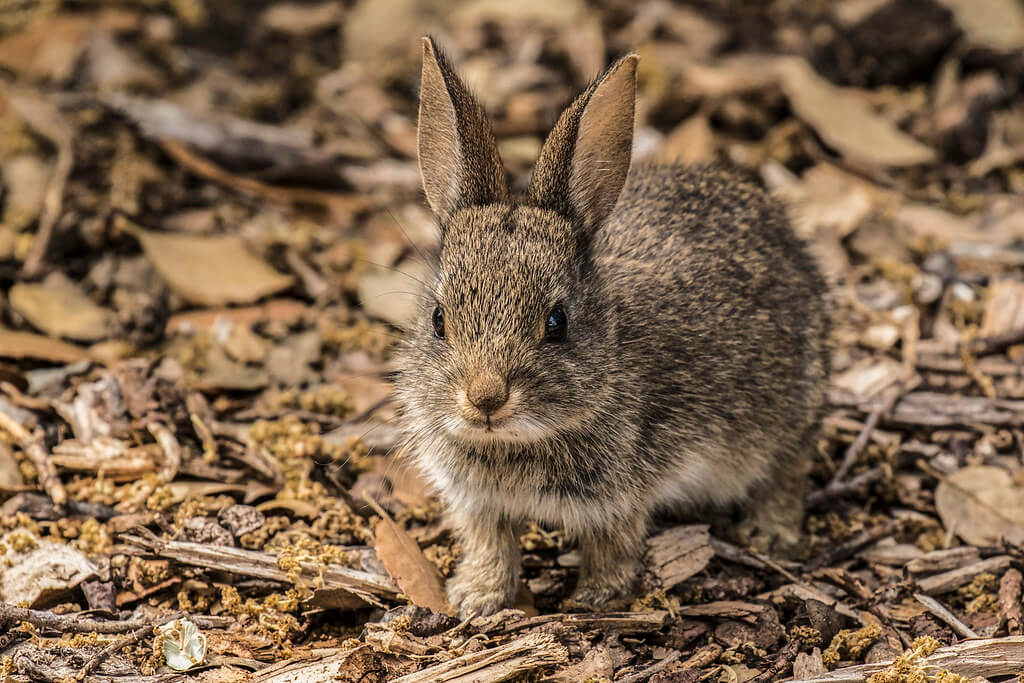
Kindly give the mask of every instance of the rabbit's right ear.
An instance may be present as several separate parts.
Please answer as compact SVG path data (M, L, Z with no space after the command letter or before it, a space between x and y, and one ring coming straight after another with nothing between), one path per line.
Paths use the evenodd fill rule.
M419 166L428 203L443 225L458 209L508 200L507 180L490 124L482 108L459 79L449 62L430 37L424 37L422 73L418 128L418 148Z

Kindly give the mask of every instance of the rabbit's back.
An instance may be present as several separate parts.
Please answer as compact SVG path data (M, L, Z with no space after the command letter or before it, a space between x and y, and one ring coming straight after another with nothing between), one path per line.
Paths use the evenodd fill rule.
M684 480L699 484L687 452L701 452L710 480L735 479L737 489L748 488L759 480L770 480L774 469L807 462L813 445L805 442L819 420L824 400L828 364L825 283L810 253L791 229L781 207L754 182L724 167L641 166L632 170L619 201L604 229L596 236L591 253L604 300L613 303L610 319L621 373L617 381L635 397L652 459L665 459L664 465ZM683 482L667 481L668 499ZM712 495L725 501L728 486ZM681 454L690 463L670 462Z

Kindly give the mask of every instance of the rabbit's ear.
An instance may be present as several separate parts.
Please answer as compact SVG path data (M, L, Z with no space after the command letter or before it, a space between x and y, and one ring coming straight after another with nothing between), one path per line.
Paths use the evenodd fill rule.
M508 188L505 173L490 124L482 108L459 79L446 57L428 36L423 41L423 57L418 129L418 150L419 164L428 204L443 223L460 208L487 204L508 200Z
M590 234L603 223L614 206L623 187L630 165L633 138L637 56L631 54L620 59L565 110L544 144L530 183L529 193L532 203L557 211L581 224L586 234Z

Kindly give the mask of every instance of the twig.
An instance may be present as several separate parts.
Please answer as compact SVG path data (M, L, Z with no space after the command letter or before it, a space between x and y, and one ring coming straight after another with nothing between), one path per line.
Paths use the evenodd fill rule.
M966 345L972 355L980 356L998 352L1007 347L1024 342L1024 328L1019 328L984 337L980 337L967 341Z
M637 683L648 680L654 674L663 670L678 660L681 656L680 651L676 651L661 660L643 669L616 680L615 683Z
M765 683L769 681L777 680L787 668L791 666L802 644L801 638L793 638L783 649L770 667L766 671L751 679L751 683Z
M1000 582L998 597L1001 620L1006 626L1009 635L1020 635L1024 619L1020 600L1022 589L1022 573L1013 567L1006 571Z
M185 615L181 613L170 614L155 620L102 621L73 614L62 615L47 611L24 608L0 602L0 624L5 620L12 622L27 622L39 628L44 628L66 633L80 633L117 634L139 630L147 626L155 626L185 616L201 627L222 626L224 620L216 617L205 617L197 615Z
M851 556L861 548L868 544L894 534L901 528L902 522L898 520L892 520L887 523L862 532L850 539L831 548L807 562L804 566L805 572L811 572L824 567L830 566Z
M0 412L0 428L11 434L18 442L22 450L36 469L39 483L56 506L64 505L67 501L67 494L53 464L46 451L41 430L37 430L30 433L25 427L5 413Z
M977 576L983 573L999 573L1010 566L1011 560L1009 556L1003 555L990 558L946 572L918 580L918 586L923 594L936 595L950 592L967 584Z
M162 540L144 528L138 528L138 536L124 534L121 538L128 543L143 548L156 555L194 566L291 584L293 579L288 572L279 567L277 556L271 553L197 543ZM387 577L334 564L323 565L302 561L300 565L303 576L311 577L316 576L322 581L321 589L342 589L353 594L365 602L377 606L383 605L379 598L394 599L398 593L398 588Z
M882 400L870 413L861 430L855 439L846 450L842 461L830 481L822 490L814 492L808 496L807 503L812 506L820 504L826 500L836 496L838 492L848 493L850 489L845 486L843 482L869 441L872 433L877 427L882 417L890 412L898 401L908 390L912 388L913 384L901 381L895 386L888 389ZM862 480L858 483L858 487L869 483L874 479Z
M919 602L933 615L948 625L958 634L966 638L979 638L978 634L972 630L937 600L929 596L919 593L915 593L914 597Z
M76 676L78 681L82 681L90 674L104 661L113 654L130 645L136 643L149 636L156 629L156 624L148 624L110 643L87 661L82 667Z
M411 674L394 679L395 683L429 683L452 680L468 680L487 681L507 680L519 674L549 665L565 663L568 659L568 651L549 633L532 633L506 644L462 655Z
M22 276L32 277L39 273L56 224L60 216L65 187L73 166L73 130L52 102L34 94L19 92L8 94L8 100L26 124L51 142L57 150L56 162L45 191L38 229L21 269Z
M840 497L862 493L867 486L885 477L885 470L883 466L878 465L857 475L850 480L828 485L824 488L814 491L807 496L806 503L808 507L813 508Z

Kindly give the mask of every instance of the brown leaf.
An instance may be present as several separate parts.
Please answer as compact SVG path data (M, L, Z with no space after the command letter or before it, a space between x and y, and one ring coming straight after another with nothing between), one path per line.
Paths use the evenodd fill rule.
M68 338L83 341L96 341L106 338L111 334L115 316L112 311L98 306L81 292L75 285L61 275L52 276L42 283L17 283L11 287L9 294L11 306L34 326L52 337Z
M72 363L88 359L90 354L82 348L38 334L0 329L0 357L15 358L30 358L61 363Z
M931 148L904 133L873 110L868 101L855 90L837 87L819 76L806 61L800 58L779 58L777 64L782 88L797 115L810 126L831 146L837 149L844 157L883 166L911 166L934 161L935 153Z
M447 613L449 610L437 570L426 558L417 544L373 499L367 496L366 500L381 518L375 526L375 549L378 558L388 571L404 594L416 605L429 608L435 611Z
M220 319L230 320L234 325L249 325L270 320L281 322L289 326L294 325L309 309L305 303L291 299L274 299L258 305L243 307L184 312L172 316L166 326L166 333L201 331L209 330Z
M957 471L939 483L935 496L936 508L945 528L954 532L968 543L981 546L997 545L1011 529L1024 527L1024 487L1014 481L1012 476L1004 469L987 466L971 466Z
M143 231L139 230L137 235L147 256L157 270L175 292L193 303L209 306L219 306L231 303L249 303L289 287L293 278L278 272L248 250L239 238L232 236L218 236L212 237Z
M120 10L105 10L95 14L62 14L43 18L20 31L0 40L0 65L13 71L32 78L45 79L61 82L69 78L86 44L86 37L94 30L124 31L134 28L139 24L139 14Z
M964 31L968 40L975 45L1003 51L1019 50L1024 46L1024 7L1016 0L938 0L953 13L957 22Z

